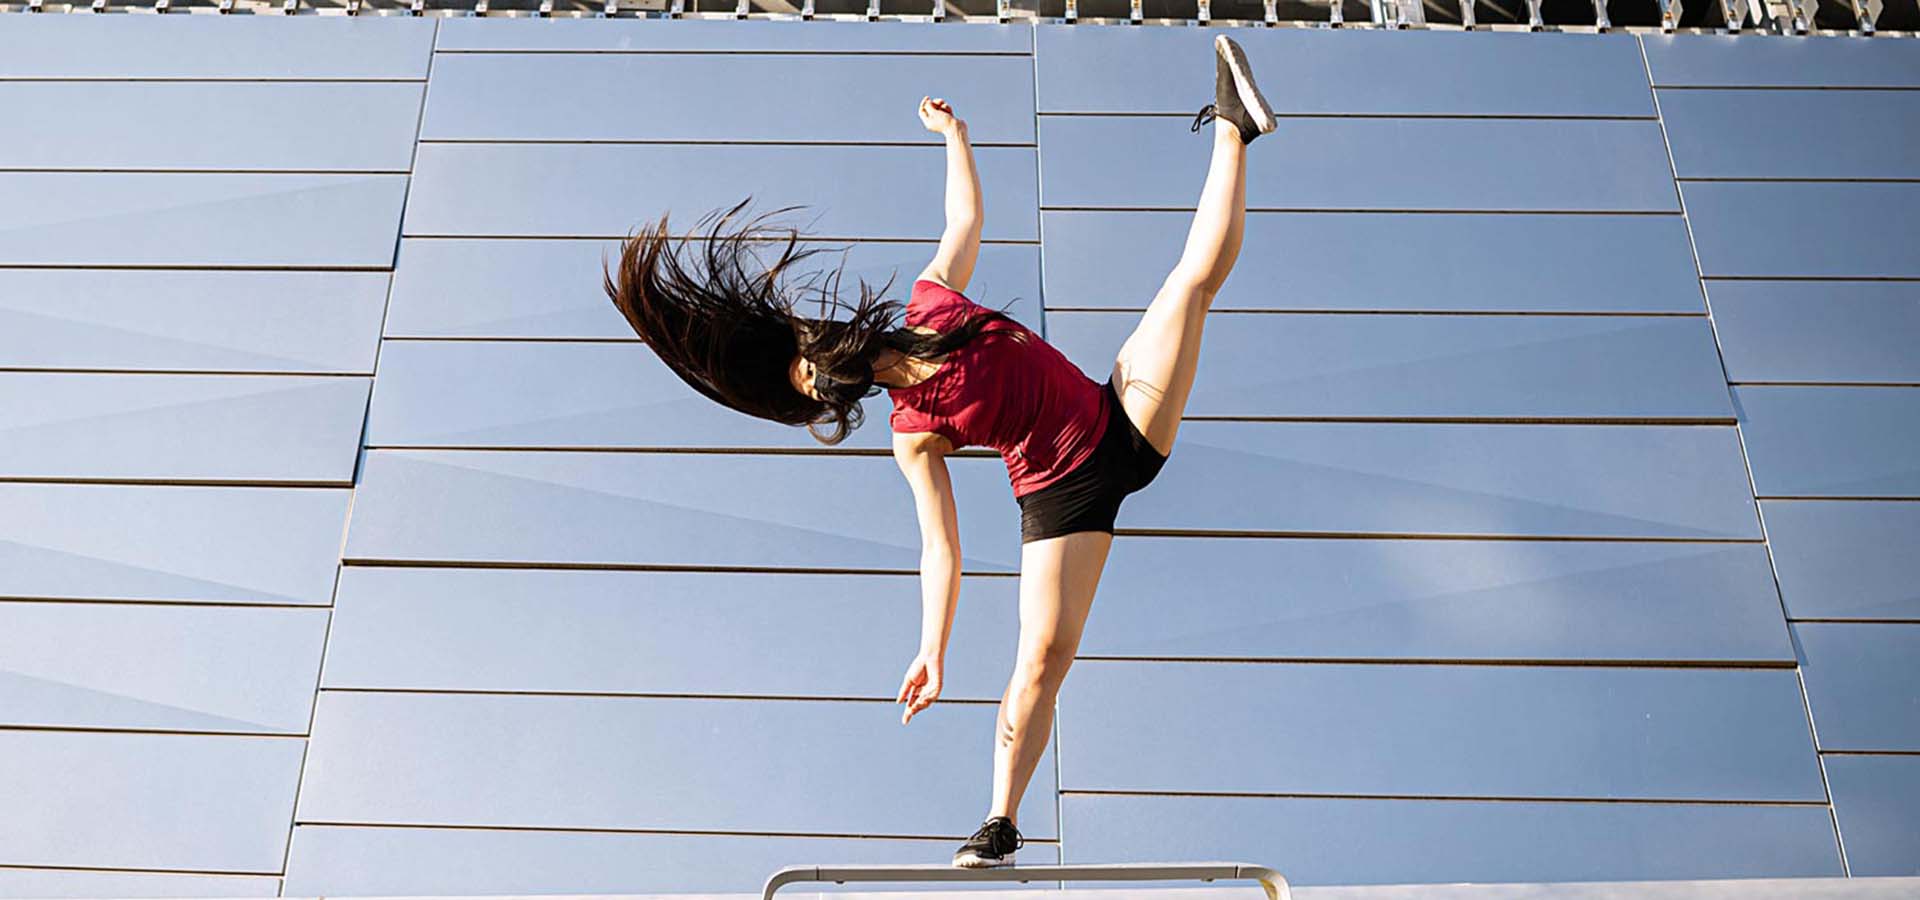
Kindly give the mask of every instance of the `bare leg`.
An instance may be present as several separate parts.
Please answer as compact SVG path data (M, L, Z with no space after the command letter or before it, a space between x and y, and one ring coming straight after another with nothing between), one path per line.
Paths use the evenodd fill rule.
M993 784L990 816L1006 815L1018 822L1018 806L1051 735L1056 697L1077 650L1113 535L1089 530L1023 544L1020 583L1020 634L1017 661L997 715Z
M1214 145L1209 169L1181 258L1150 303L1138 326L1119 351L1112 374L1126 412L1154 448L1163 454L1169 454L1195 377L1205 316L1238 256L1244 230L1246 148L1229 122L1215 119Z

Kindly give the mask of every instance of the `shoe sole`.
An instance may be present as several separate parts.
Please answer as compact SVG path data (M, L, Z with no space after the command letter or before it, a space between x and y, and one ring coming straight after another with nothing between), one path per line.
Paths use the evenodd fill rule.
M1257 129L1262 134L1269 133L1277 129L1277 119L1255 84L1250 68L1239 45L1226 35L1218 35L1215 40L1216 50L1226 59L1243 107L1247 109L1253 118Z
M1013 865L1012 858L988 859L970 853L955 857L953 865L957 867L968 868L988 868L1009 867Z

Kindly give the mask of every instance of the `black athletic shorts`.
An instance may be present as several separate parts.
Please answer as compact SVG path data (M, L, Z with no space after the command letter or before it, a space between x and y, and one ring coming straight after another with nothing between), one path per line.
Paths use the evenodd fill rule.
M1108 409L1107 424L1092 455L1057 480L1016 499L1022 511L1022 543L1080 531L1103 531L1112 533L1120 503L1126 495L1139 490L1152 481L1168 458L1156 451L1124 411L1110 376L1102 389Z

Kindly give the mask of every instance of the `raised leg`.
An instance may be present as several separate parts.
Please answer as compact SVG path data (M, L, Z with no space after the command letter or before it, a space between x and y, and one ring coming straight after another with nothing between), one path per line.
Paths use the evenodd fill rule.
M1238 255L1244 230L1246 148L1232 124L1217 118L1210 166L1181 258L1164 281L1133 333L1121 346L1113 371L1114 384L1129 417L1157 451L1169 454L1194 380L1205 318L1214 297L1222 287Z
M1103 531L1077 532L1023 544L1020 580L1020 634L1015 668L1000 705L997 718L990 816L1006 815L1018 823L1018 807L1051 734L1055 700L1078 647L1113 536Z

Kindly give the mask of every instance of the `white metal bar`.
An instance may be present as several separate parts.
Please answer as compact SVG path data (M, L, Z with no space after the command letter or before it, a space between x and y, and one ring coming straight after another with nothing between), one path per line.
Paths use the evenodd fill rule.
M938 883L957 882L1103 881L1250 880L1259 881L1269 900L1291 900L1289 883L1276 871L1266 866L1229 862L1204 862L1196 863L1135 863L1104 865L1054 865L978 868L932 865L900 866L868 865L801 866L783 868L770 876L764 887L763 900L772 900L781 887L795 883L902 882Z

